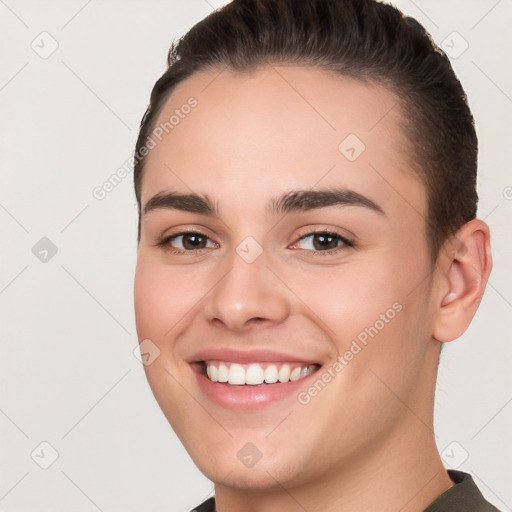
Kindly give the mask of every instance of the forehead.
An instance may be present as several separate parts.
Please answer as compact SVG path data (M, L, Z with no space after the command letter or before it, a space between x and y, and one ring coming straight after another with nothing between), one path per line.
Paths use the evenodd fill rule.
M222 203L223 195L248 207L248 199L261 196L262 200L275 192L318 185L347 187L377 198L392 209L400 209L412 202L417 212L426 213L426 196L422 183L412 170L407 154L408 143L401 125L401 109L398 98L384 87L336 75L313 67L277 66L264 66L244 74L221 68L197 73L178 85L167 100L155 124L159 136L152 135L156 145L147 157L142 187L142 204L161 190L180 188L184 193L188 189L213 196Z

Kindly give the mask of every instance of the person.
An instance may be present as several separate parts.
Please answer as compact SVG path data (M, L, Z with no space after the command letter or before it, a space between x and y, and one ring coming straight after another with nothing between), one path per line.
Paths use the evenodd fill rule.
M235 0L199 22L169 50L168 68L154 86L136 143L134 181L139 212L138 249L134 291L137 337L157 354L145 368L149 384L162 411L198 468L215 484L215 495L194 510L227 512L292 511L494 511L469 474L444 468L436 446L433 425L434 392L441 347L466 331L480 303L492 265L489 227L477 217L477 138L466 95L447 58L420 24L390 5L371 0Z

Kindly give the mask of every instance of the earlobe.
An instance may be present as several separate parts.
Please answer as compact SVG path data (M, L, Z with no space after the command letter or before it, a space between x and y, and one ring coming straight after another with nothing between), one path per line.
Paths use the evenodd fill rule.
M451 341L461 336L467 329L481 301L492 266L492 260L490 248L490 229L483 221L476 219L465 224L451 240L447 241L440 257L440 263L437 276L438 284L436 288L439 292L437 301L438 305L433 328L433 337L441 342Z

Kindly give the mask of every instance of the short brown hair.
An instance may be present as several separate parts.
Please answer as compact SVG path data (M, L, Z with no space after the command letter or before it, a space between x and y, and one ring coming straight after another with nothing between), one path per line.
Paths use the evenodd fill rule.
M236 71L248 71L265 64L278 63L305 65L336 72L341 75L380 84L386 87L400 99L403 115L403 128L409 142L411 163L424 182L428 196L427 237L434 262L444 241L464 224L476 216L478 198L476 190L477 140L473 119L465 93L447 57L415 19L405 16L393 6L373 0L235 0L196 24L188 33L170 47L167 69L154 86L148 107L142 119L136 146L136 156L149 137L164 103L177 84L199 71L227 67ZM140 233L141 185L145 158L136 159L134 170L135 191L139 210L139 239Z

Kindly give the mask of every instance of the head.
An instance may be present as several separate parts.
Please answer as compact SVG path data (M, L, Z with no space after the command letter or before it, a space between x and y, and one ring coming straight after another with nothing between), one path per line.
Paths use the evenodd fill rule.
M460 336L476 312L491 265L487 226L476 219L477 137L465 94L447 58L419 24L390 6L371 0L236 0L195 25L169 52L168 68L155 85L137 139L134 180L139 212L139 249L135 288L138 338L158 347L159 357L144 368L162 410L198 466L210 479L235 486L268 488L279 484L297 485L377 457L414 431L417 439L432 439L432 407L440 344ZM309 366L312 374L284 386L294 386L291 394L271 401L254 386L255 408L229 394L218 400L204 374L209 363L218 370L224 352L228 361L250 362L251 354L266 364ZM256 465L243 464L244 450L258 461Z
M134 175L136 196L140 212L142 179L147 158L141 150L157 128L156 139L173 128L172 123L159 130L156 122L164 104L178 84L199 71L228 69L245 74L265 64L290 64L321 69L365 83L379 84L394 94L396 103L392 108L401 114L400 122L403 132L407 134L407 155L411 168L423 182L427 193L428 205L425 229L431 255L434 262L443 243L464 224L476 217L478 196L476 191L477 139L473 120L464 91L447 58L416 19L404 17L398 10L384 3L364 0L340 1L315 1L299 3L291 1L235 1L209 16L195 26L176 44L172 46L168 56L168 68L153 88L150 104L143 118L137 142Z

